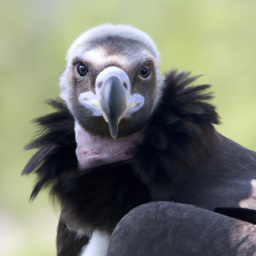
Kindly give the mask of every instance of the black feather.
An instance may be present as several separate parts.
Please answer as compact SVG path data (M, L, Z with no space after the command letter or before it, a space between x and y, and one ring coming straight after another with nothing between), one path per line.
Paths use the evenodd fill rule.
M49 145L44 147L43 147L38 150L31 158L27 164L24 168L22 172L22 175L26 174L30 174L34 169L38 167L45 158L50 154L53 149L54 151L55 145Z
M216 133L213 124L219 124L219 119L214 106L207 102L212 98L211 94L204 92L210 85L203 85L192 87L187 86L195 81L197 77L189 77L189 73L172 70L165 78L165 84L162 96L154 112L148 125L144 130L145 142L133 151L134 161L120 165L108 165L99 167L90 172L82 172L78 170L75 152L76 147L74 129L74 118L63 102L51 100L47 102L58 111L54 113L34 120L41 128L37 138L26 146L26 149L39 148L38 152L32 157L24 169L22 174L28 174L34 171L37 175L37 181L31 196L32 200L43 187L50 186L52 195L58 199L61 205L62 209L75 225L99 228L112 231L118 222L125 214L138 205L157 200L176 200L176 192L186 179L186 177L208 152L214 143Z
M255 225L256 225L256 210L250 209L239 208L231 207L218 207L220 208L215 208L215 210L214 211L223 215L238 219L244 221L251 223Z

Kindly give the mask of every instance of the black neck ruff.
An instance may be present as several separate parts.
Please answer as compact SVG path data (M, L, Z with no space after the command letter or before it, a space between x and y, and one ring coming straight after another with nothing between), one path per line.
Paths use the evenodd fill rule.
M195 81L197 77L189 77L189 73L172 71L165 76L163 93L148 125L145 129L145 142L133 152L134 162L115 166L109 165L96 168L89 172L82 172L78 170L75 152L76 146L74 130L74 118L63 102L55 100L48 100L48 104L55 108L56 112L33 120L40 128L37 138L27 145L25 149L39 148L32 157L21 174L37 173L37 181L31 195L32 201L43 187L51 187L51 193L60 203L62 210L82 225L89 225L90 227L111 230L115 227L117 223L125 214L138 205L152 201L176 201L178 188L186 179L187 175L194 170L214 145L216 140L216 132L212 124L219 124L219 118L214 106L207 102L212 99L212 95L204 92L210 85L201 85L192 87L188 85Z

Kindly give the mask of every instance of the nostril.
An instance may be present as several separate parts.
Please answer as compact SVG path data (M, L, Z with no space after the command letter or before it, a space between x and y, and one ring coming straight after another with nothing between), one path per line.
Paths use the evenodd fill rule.
M127 84L124 82L123 84L125 89L127 90L128 88Z
M103 83L103 81L102 81L98 83L97 86L99 89L102 87Z

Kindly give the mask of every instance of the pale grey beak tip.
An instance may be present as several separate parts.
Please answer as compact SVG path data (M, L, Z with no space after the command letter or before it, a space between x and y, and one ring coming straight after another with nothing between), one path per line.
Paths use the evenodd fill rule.
M116 123L113 124L112 122L110 125L109 123L109 128L111 137L114 139L116 139L118 135L118 124Z

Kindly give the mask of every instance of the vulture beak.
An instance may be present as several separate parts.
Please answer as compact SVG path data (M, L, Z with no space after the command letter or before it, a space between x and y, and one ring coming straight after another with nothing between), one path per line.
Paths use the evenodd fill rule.
M126 72L119 68L115 66L111 66L104 69L97 77L95 83L95 93L89 92L81 93L79 97L79 101L83 106L91 111L93 116L102 116L109 125L109 131L112 138L116 139L118 135L118 125L123 118L128 118L134 113L140 109L144 104L144 97L139 94L135 94L131 95L131 87L130 80Z
M125 88L124 86L118 78L114 76L112 76L105 81L100 92L100 97L99 104L101 108L104 119L108 122L110 134L112 138L116 139L116 138L118 134L118 125L124 113L127 108L127 104Z

